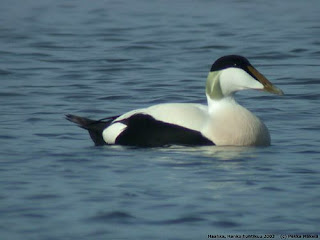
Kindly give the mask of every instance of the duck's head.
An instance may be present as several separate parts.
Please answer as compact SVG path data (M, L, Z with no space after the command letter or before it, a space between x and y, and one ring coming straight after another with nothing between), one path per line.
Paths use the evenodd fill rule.
M283 91L276 87L268 80L257 70L252 66L248 60L244 57L236 55L229 55L220 58L214 62L209 73L206 84L206 92L207 96L214 100L218 100L228 96L233 95L236 91L248 89L254 89L266 91L275 94L279 95L283 95Z

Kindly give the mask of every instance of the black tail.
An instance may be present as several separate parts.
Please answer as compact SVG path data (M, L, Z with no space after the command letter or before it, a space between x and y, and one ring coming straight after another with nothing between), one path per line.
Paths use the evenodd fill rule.
M88 130L89 133L91 138L97 147L98 146L104 145L106 144L103 138L102 133L104 129L110 125L113 120L117 118L118 117L103 118L105 119L98 120L94 120L69 114L67 116L66 114L66 119L74 123L75 123L80 127L84 129Z

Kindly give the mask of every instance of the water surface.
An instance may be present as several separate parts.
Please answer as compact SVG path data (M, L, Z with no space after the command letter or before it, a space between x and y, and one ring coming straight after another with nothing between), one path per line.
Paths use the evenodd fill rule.
M22 4L19 0L1 2L0 26L0 99L1 103L0 156L0 239L207 239L207 234L268 234L319 233L320 212L319 101L320 52L319 1L283 1L279 2L235 1L137 1L27 1ZM282 89L286 95L281 97L259 92L243 92L238 94L237 100L264 120L270 131L273 145L266 148L217 147L180 147L143 149L117 146L94 147L86 132L66 121L63 114L71 113L98 119L119 114L129 110L164 102L192 102L205 104L204 88L207 72L215 59L226 54L238 54L246 56L265 76Z

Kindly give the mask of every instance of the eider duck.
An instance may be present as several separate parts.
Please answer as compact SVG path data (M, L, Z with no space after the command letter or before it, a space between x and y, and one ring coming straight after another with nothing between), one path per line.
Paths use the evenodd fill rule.
M144 147L155 147L173 145L206 145L229 146L267 146L271 143L269 131L263 122L256 116L248 110L236 102L234 95L237 91L249 89L253 89L260 90L279 95L283 95L283 91L276 87L251 65L249 61L244 57L236 55L228 55L217 59L213 64L208 75L206 83L206 89L207 105L188 103L169 103L159 104L148 107L127 112L122 115L96 120L76 116L70 114L66 115L67 120L75 123L88 131L95 145L107 145L114 144Z

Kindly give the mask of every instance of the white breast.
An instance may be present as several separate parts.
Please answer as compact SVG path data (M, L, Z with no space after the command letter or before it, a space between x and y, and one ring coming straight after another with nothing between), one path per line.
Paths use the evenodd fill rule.
M201 132L205 136L211 140L217 145L255 146L260 145L270 145L270 137L268 129L260 119L254 115L248 110L238 104L235 101L227 99L229 100L223 100L210 104L214 104L210 107L210 119L205 126Z

